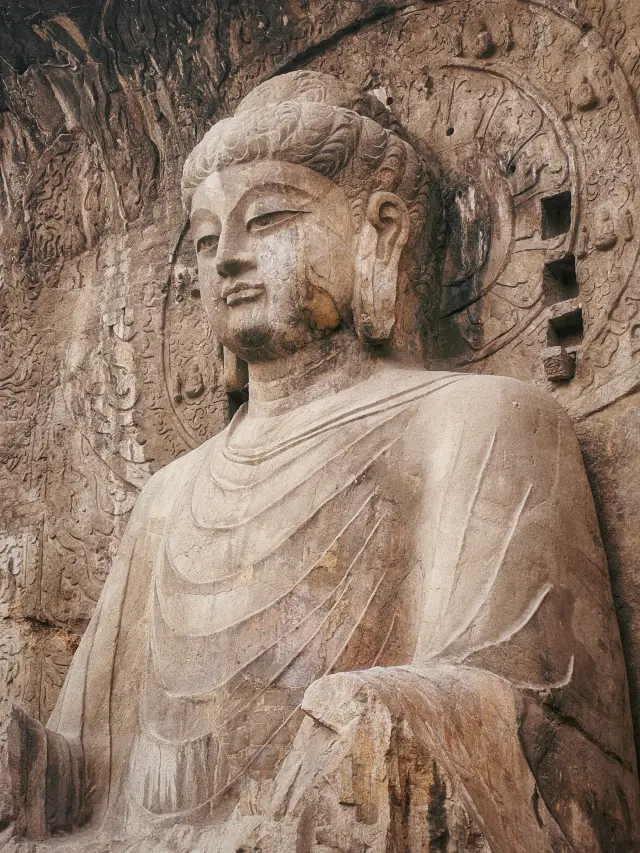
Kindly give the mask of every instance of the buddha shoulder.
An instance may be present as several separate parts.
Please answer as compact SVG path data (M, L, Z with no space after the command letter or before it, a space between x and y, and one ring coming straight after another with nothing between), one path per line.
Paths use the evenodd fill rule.
M549 429L566 428L569 422L568 416L550 394L532 384L508 377L451 373L447 380L439 382L438 391L426 395L420 400L410 431L416 439L419 434L436 441L447 433L457 432L461 427L469 438L492 434L497 431L503 436L511 436L512 442L527 441L543 427Z
M215 436L193 450L174 460L152 475L144 487L136 503L137 512L148 510L154 515L167 515L184 487L201 468L207 455L210 451L212 444L219 437Z

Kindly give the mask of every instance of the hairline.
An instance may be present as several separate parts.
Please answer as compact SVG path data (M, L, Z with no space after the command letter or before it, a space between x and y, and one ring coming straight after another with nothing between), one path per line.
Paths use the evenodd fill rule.
M278 164L288 169L292 167L302 169L312 173L323 181L332 185L320 194L314 196L304 189L286 181L267 181L261 185L263 189L292 189L308 195L310 199L317 200L329 194L331 188L336 188L344 194L347 201L351 201L336 179L328 177L312 167L299 163L293 163L275 158L256 158L255 160L242 162L234 162L212 170L210 174L205 177L190 191L189 200L189 210L193 211L193 202L196 194L210 178L236 168L243 168L250 169L262 165ZM245 194L261 187L259 185L250 187L241 195L239 200L243 198Z

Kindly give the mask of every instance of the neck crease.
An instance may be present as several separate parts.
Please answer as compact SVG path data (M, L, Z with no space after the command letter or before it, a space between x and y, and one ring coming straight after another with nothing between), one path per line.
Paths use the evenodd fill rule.
M269 417L284 414L296 408L328 395L337 393L370 377L375 370L377 361L362 342L349 330L341 330L327 339L315 342L297 352L274 361L249 364L249 415L260 417Z

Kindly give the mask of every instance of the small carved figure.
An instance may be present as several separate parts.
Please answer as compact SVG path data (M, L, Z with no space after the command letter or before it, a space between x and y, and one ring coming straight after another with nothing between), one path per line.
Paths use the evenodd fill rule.
M626 243L630 242L634 239L635 229L634 219L631 210L627 209L625 213L625 230L624 239Z
M189 370L184 387L184 392L188 398L193 399L202 395L205 389L203 376L197 363L194 359L189 366Z
M464 56L464 38L465 18L463 14L460 20L459 26L453 30L451 37L451 51L453 56L458 58Z
M592 85L587 77L583 76L581 82L571 90L571 98L572 102L577 109L583 112L589 111L598 105L598 98Z
M515 41L511 21L509 17L506 14L502 16L500 23L500 42L507 53L511 52L515 46Z
M576 254L577 259L583 259L588 255L591 250L591 243L588 229L586 225L582 225L580 232Z
M599 251L608 251L612 249L617 245L618 237L616 233L615 224L609 211L604 211L598 223L597 233L593 240L595 248Z
M480 26L479 30L475 38L475 44L474 55L479 59L489 58L495 53L496 45L492 35L487 26L484 22Z
M181 374L178 372L176 375L173 385L173 391L172 395L175 402L180 403L184 400L183 385L183 380Z
M631 851L638 842L640 803L624 663L597 519L579 448L566 413L535 387L507 378L425 371L439 272L440 194L433 167L382 118L367 96L329 76L302 71L268 80L243 100L234 117L218 122L188 157L182 194L191 217L203 304L218 340L249 373L249 403L241 406L227 429L151 477L133 511L121 548L46 729L14 707L0 715L0 827L38 838L85 824L84 831L40 845L37 850L210 853L426 850L445 837L448 850L532 853Z

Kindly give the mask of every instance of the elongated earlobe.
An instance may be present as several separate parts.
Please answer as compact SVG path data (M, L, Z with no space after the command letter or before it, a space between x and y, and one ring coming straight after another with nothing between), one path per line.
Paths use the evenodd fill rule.
M354 318L359 336L369 343L383 343L391 337L395 323L399 265L403 250L409 237L410 221L406 205L396 194L381 191L373 193L369 201L366 220L358 235L356 271L356 282L354 298Z

